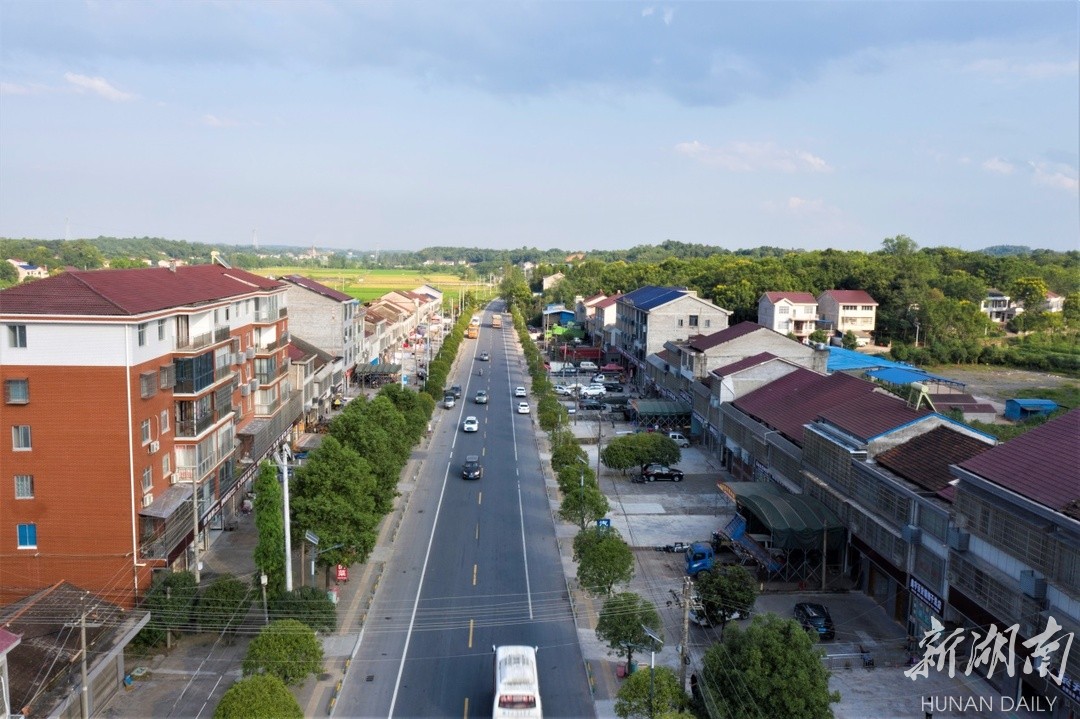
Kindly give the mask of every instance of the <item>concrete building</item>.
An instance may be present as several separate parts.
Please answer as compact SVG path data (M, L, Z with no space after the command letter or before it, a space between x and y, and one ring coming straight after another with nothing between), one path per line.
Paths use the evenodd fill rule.
M980 311L988 316L990 320L996 323L1004 323L1010 320L1016 314L1017 306L1008 295L996 289L992 288L987 291L987 295L980 303Z
M0 525L12 530L0 543L0 602L12 601L64 579L94 592L106 592L116 603L131 607L149 586L155 568L197 568L197 551L221 532L239 507L239 493L250 485L259 462L285 440L302 406L289 381L287 284L215 264L184 267L69 272L0 291L0 372L5 390L3 416L11 436L0 446L0 464L7 479L0 490ZM84 511L88 501L94 504L94 513Z
M21 283L27 278L32 278L36 279L48 277L49 273L47 267L40 267L23 261L18 259L8 259L7 262L15 267L18 274L17 282Z
M645 385L647 358L662 351L666 343L673 341L685 341L696 335L709 334L727 327L731 312L698 297L695 292L683 288L646 286L620 296L616 301L616 319L613 339L620 354L634 375L634 382L640 387Z
M878 304L868 293L862 290L827 290L818 296L817 300L820 323L831 329L830 334L843 335L850 331L856 336L859 346L869 345L873 339L873 334L876 324L876 311Z
M365 363L365 358L368 353L363 346L364 309L358 300L344 293L300 275L288 275L280 279L288 285L288 300L291 333L339 360L340 368L339 377L335 378L338 386L334 391L341 392L349 381L358 363Z
M798 341L807 341L810 335L817 329L818 311L818 301L810 292L766 292L758 299L758 323L783 335L793 335Z

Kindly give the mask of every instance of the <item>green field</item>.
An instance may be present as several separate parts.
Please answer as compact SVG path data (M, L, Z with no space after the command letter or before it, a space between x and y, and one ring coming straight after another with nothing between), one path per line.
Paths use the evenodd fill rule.
M372 301L394 290L411 290L425 284L429 285L443 292L445 301L457 299L464 290L476 290L476 282L466 282L458 275L447 272L402 270L368 270L321 268L272 267L258 269L255 274L280 277L284 275L297 274L304 276L349 295L363 302Z

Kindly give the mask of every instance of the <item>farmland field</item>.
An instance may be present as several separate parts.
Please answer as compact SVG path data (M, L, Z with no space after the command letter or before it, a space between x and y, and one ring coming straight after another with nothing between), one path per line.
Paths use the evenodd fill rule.
M448 272L386 269L350 269L298 267L271 267L254 270L257 275L278 277L291 274L302 275L365 302L376 299L389 292L396 290L412 290L421 285L428 284L443 292L447 300L457 299L465 289L476 289L478 283L464 281L459 275Z

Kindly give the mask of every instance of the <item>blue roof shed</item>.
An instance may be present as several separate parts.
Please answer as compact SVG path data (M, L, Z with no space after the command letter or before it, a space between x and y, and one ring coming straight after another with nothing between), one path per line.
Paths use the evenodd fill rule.
M1006 419L1017 421L1040 415L1047 415L1058 409L1057 403L1047 399L1010 399L1006 401L1004 415Z

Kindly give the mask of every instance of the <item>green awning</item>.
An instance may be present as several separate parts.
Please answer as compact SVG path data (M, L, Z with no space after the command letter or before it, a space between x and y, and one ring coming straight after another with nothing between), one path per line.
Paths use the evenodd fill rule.
M400 364L384 363L373 365L358 365L353 372L358 375L383 375L396 374L400 372L402 367Z
M740 509L753 515L767 528L772 536L772 546L784 550L808 550L821 549L823 545L823 533L827 532L827 545L834 548L841 546L845 539L845 529L839 518L821 502L804 494L793 494L770 482L729 482L726 486L733 491Z
M691 408L689 404L679 401L648 399L638 399L631 402L639 416L644 418L653 417L673 417L691 414Z

